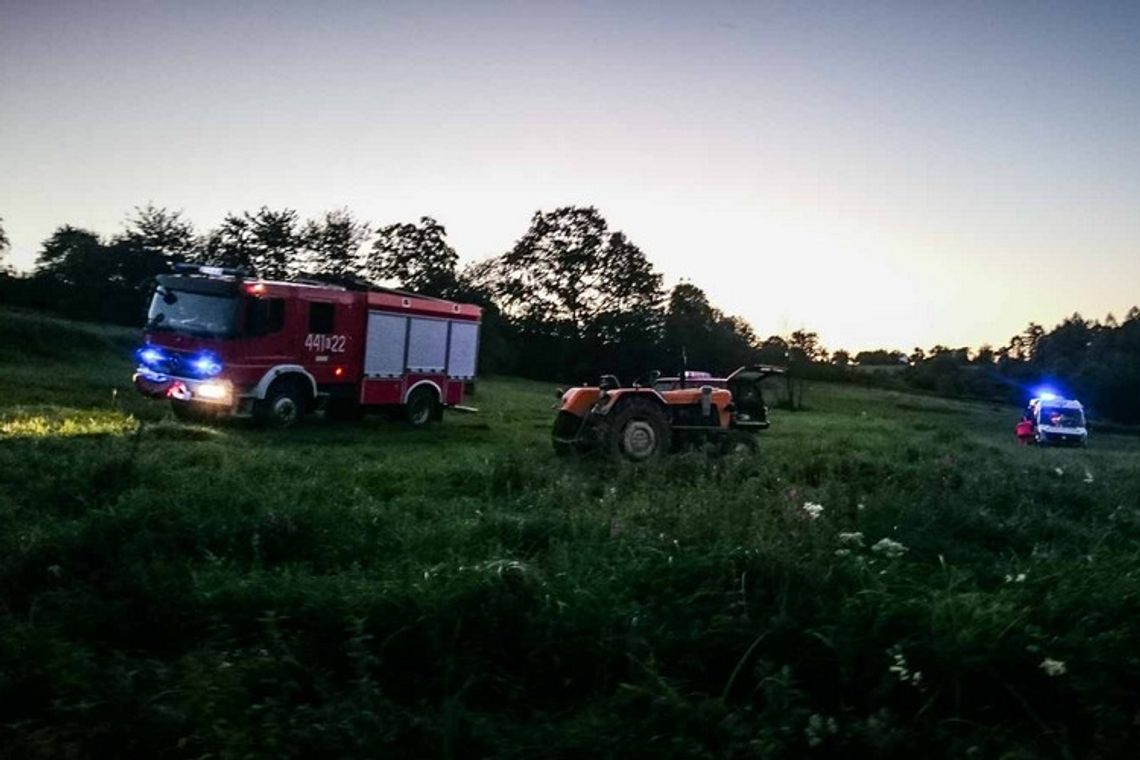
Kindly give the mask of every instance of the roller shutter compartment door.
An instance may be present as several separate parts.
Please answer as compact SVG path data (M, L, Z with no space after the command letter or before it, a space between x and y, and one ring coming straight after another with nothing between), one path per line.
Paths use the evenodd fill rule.
M397 377L402 375L405 368L404 357L408 324L408 317L371 312L368 319L368 330L365 351L364 370L365 376L382 377Z
M475 377L476 370L479 330L479 325L476 323L453 321L451 325L451 335L448 359L448 376L457 379L470 379Z
M446 321L429 319L411 318L409 328L407 367L410 372L433 373L442 373L446 367L448 330Z

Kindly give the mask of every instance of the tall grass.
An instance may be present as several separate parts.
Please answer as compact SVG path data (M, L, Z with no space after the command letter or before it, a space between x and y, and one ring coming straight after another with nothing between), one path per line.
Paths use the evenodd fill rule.
M1013 445L1009 411L851 389L814 386L810 413L777 415L758 456L719 458L693 451L641 470L589 459L561 462L549 451L550 389L504 378L480 383L478 417L451 417L433 430L409 432L378 421L336 425L317 421L282 435L238 425L207 429L178 426L159 408L108 393L131 368L112 348L90 356L28 355L0 372L0 532L0 721L5 751L14 756L305 756L698 756L1120 756L1137 745L1140 632L1140 484L1132 439L1100 436L1089 450L1042 451Z

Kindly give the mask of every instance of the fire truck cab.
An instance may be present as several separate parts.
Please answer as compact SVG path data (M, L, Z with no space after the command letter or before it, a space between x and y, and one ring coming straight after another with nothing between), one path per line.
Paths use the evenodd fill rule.
M144 331L145 344L138 349L134 386L146 396L169 399L179 418L198 420L223 416L252 417L282 427L295 423L305 413L322 407L328 414L350 414L372 410L395 412L417 427L441 418L443 410L462 403L465 388L476 376L481 308L395 290L337 285L314 281L280 282L247 278L241 270L182 266L172 274L158 276Z

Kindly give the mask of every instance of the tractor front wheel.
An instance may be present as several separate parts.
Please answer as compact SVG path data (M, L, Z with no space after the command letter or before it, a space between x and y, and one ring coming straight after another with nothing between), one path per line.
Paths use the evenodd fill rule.
M565 457L578 453L586 453L589 449L589 444L580 437L586 421L568 411L559 411L552 429L552 441L554 450L557 456Z
M607 425L607 448L612 456L639 463L658 459L669 450L671 443L671 429L663 411L653 402L641 399L631 399L612 413Z

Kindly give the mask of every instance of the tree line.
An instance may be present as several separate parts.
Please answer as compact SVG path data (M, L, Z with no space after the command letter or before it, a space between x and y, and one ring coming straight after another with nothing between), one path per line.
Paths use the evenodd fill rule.
M1035 385L1048 381L1083 399L1101 417L1140 424L1140 310L1133 308L1121 323L1110 315L1103 321L1088 321L1076 313L1049 332L1034 323L1002 347L861 351L827 350L814 332L803 330L761 339L745 320L716 308L698 285L684 281L668 290L647 256L624 232L612 229L596 208L570 206L535 213L524 233L510 249L490 259L462 266L443 225L431 217L376 227L341 208L304 221L295 210L267 208L228 214L217 227L199 235L181 212L146 205L129 214L120 233L105 238L89 230L62 224L42 244L32 273L21 277L0 265L0 301L55 312L74 318L132 325L141 325L154 276L181 262L244 268L256 276L273 279L320 278L390 284L426 295L477 303L484 307L481 371L558 381L586 381L605 371L628 380L654 368L673 373L685 367L722 373L747 363L780 364L791 370L783 401L793 408L803 406L803 379L827 379L915 389L945 395L1021 402ZM9 245L0 219L0 255Z
M22 277L8 271L0 277L0 295L5 303L52 311L73 318L129 325L141 325L155 276L182 262L244 268L255 276L273 279L319 278L387 283L426 295L478 303L485 308L482 357L484 371L510 373L541 379L586 380L605 370L630 378L652 367L678 371L683 365L720 372L751 359L759 343L745 320L720 312L698 286L684 282L666 293L661 276L638 246L622 232L611 228L595 207L566 207L534 214L528 229L508 251L490 259L461 267L443 225L433 218L375 227L343 208L304 221L294 209L266 209L228 214L217 227L199 235L182 213L149 205L133 210L120 232L108 237L71 225L61 225L42 243L32 272Z
M1090 411L1090 417L1140 425L1140 309L1133 306L1121 321L1109 313L1103 320L1087 319L1076 312L1049 331L1034 322L999 348L985 345L975 350L937 346L924 354L916 349L907 372L908 382L915 387L945 395L984 397L1023 401L1039 389L1048 387L1062 394L1079 398Z

